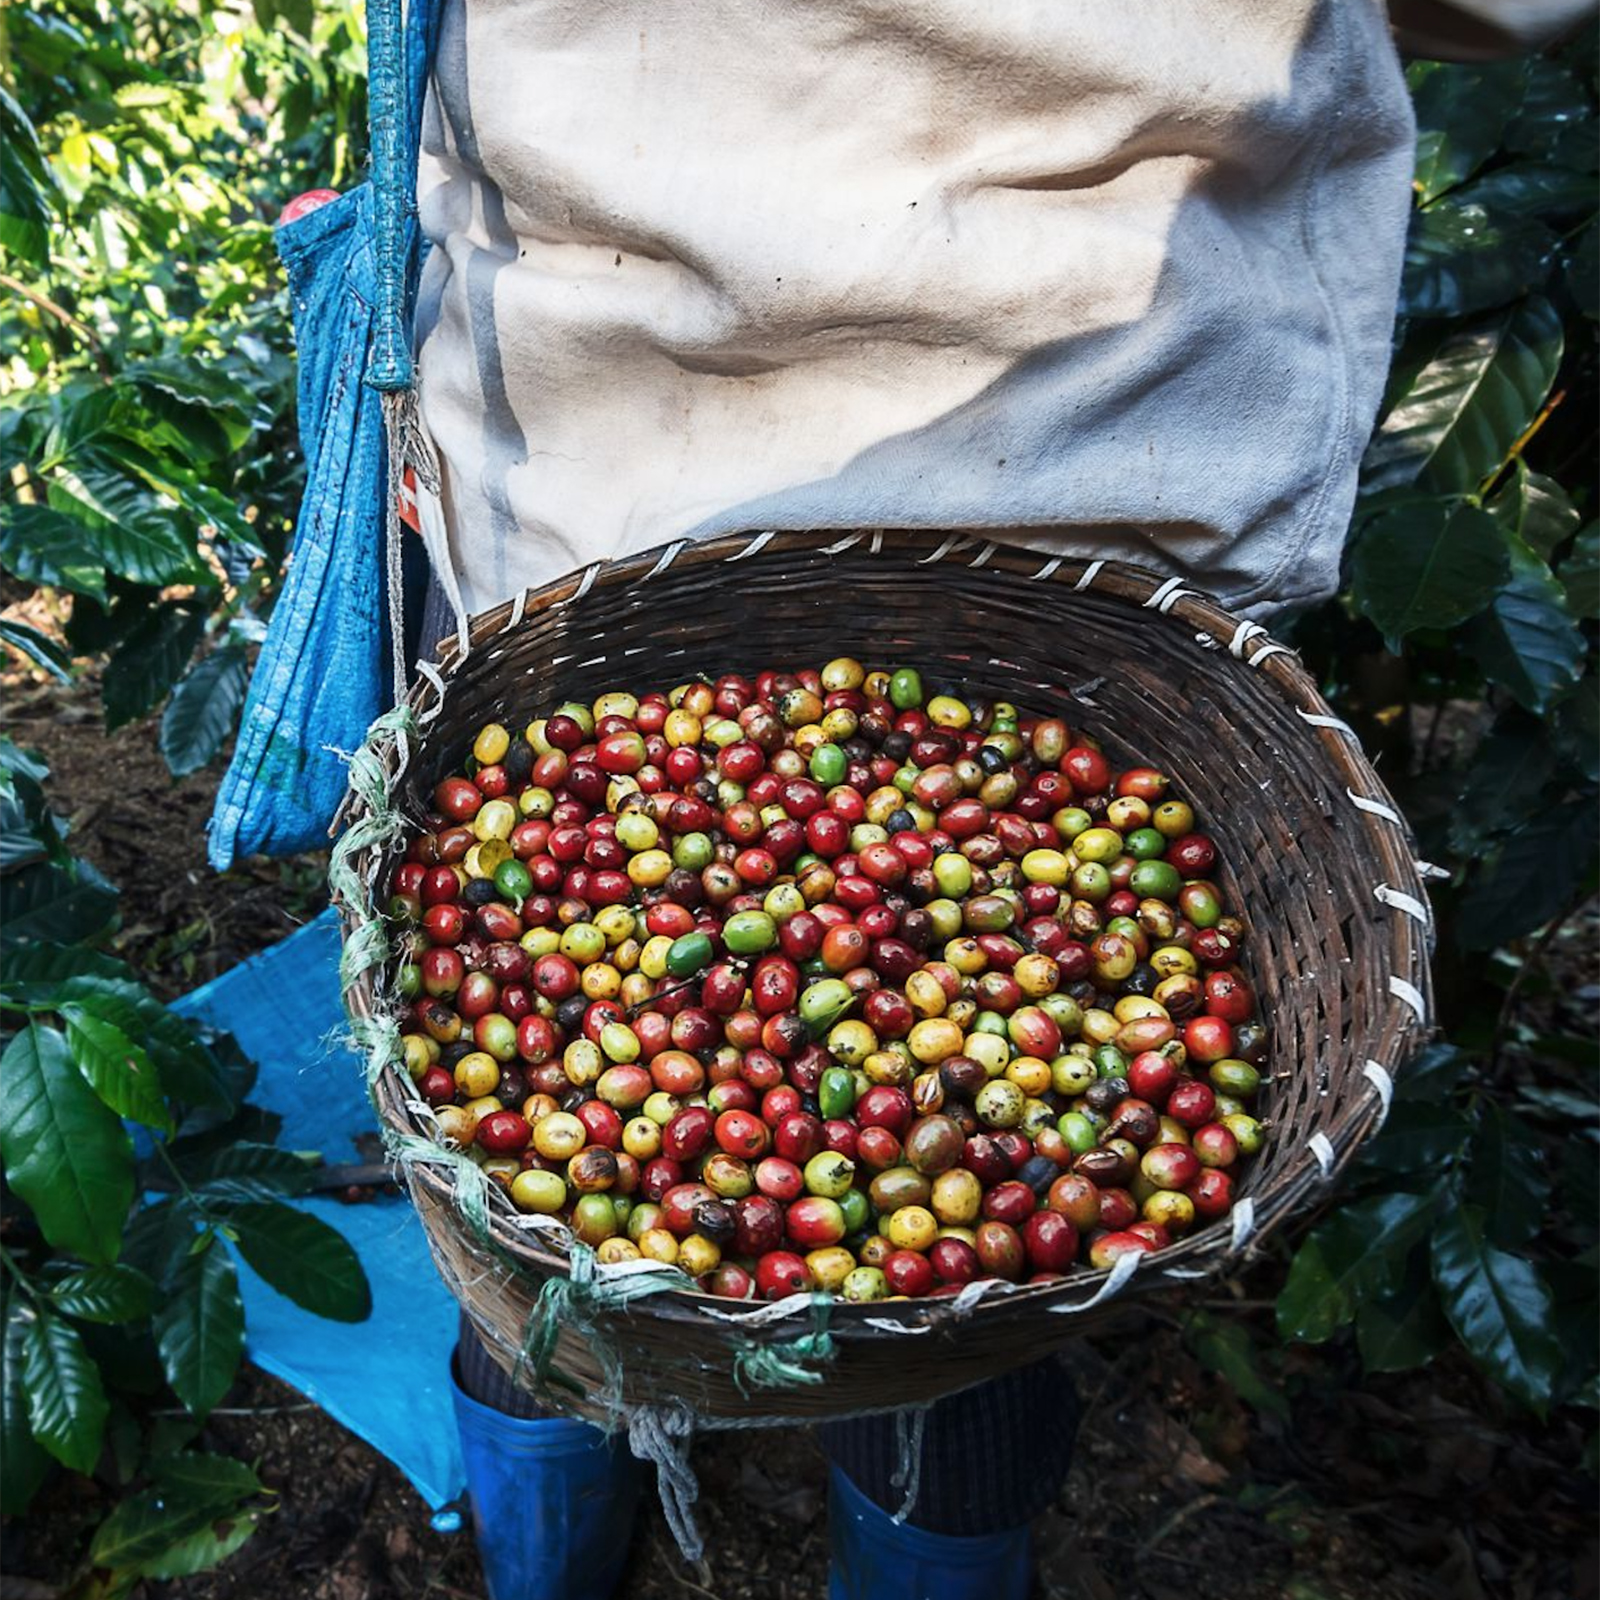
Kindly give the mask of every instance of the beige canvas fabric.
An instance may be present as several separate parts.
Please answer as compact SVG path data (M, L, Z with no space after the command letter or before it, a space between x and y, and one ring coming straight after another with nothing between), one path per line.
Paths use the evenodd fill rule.
M430 241L417 318L422 414L443 462L444 498L433 541L472 611L580 565L679 538L746 528L876 526L1018 530L1050 554L1119 556L1185 575L1249 611L1313 600L1333 588L1360 454L1382 391L1406 224L1413 135L1408 100L1381 8L1370 0L809 0L446 0L418 179L421 220Z

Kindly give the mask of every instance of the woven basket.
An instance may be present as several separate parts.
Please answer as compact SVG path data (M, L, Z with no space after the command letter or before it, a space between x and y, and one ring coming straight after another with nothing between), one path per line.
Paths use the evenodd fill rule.
M1291 652L1178 582L1109 563L1077 564L959 535L879 533L750 535L674 545L571 575L471 621L466 652L454 640L410 696L413 727L376 735L364 753L367 787L346 804L346 858L363 890L342 895L347 941L373 941L375 913L404 841L385 809L420 820L434 782L459 765L477 727L493 719L518 725L562 702L614 688L666 688L690 676L817 664L844 652L870 663L901 663L1066 721L1099 737L1118 764L1152 764L1169 773L1221 847L1221 885L1247 921L1246 967L1269 1027L1272 1053L1260 1104L1269 1138L1246 1170L1232 1215L1155 1254L1049 1285L1004 1287L973 1297L825 1307L828 1339L790 1344L808 1328L806 1300L744 1306L679 1288L608 1311L566 1299L554 1361L573 1383L566 1403L597 1418L617 1404L676 1402L705 1418L816 1417L925 1402L1036 1358L1120 1306L1119 1294L1206 1277L1312 1200L1384 1116L1394 1073L1423 1039L1430 1008L1428 908L1408 834L1382 783ZM457 1204L458 1173L412 1137L405 1172L438 1266L498 1361L521 1380L530 1318L553 1309L547 1287L569 1273L561 1241L530 1227L495 1187L470 1223ZM756 1389L740 1379L737 1363L764 1344L827 1355L825 1379ZM376 1061L375 1105L392 1135L429 1134L403 1067ZM345 998L359 1029L389 1008L386 967L353 973Z

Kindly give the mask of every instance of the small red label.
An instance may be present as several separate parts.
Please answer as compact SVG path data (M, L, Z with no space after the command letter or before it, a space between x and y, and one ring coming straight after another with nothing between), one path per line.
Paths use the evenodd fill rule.
M397 510L400 520L413 531L420 534L421 530L416 491L416 481L414 469L408 466L404 469L397 497Z

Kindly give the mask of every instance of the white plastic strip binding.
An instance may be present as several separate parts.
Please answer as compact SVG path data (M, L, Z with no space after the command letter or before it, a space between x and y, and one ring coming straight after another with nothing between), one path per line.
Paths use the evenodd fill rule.
M1426 1022L1427 1006L1421 991L1409 981L1395 974L1391 974L1388 981L1388 987L1391 994L1409 1007L1415 1014L1419 1022Z
M687 544L688 540L678 540L668 545L651 569L642 577L641 582L647 582L666 570L675 560Z
M880 554L883 546L884 529L878 528L871 531L869 543L870 552L874 555Z
M1037 581L1048 579L1060 568L1063 563L1061 558L1051 558L1036 572L1030 575L1029 581Z
M434 688L437 696L432 706L419 714L418 721L426 724L431 723L440 713L446 691L444 679L433 663L419 658L417 665L418 673L430 682Z
M506 623L501 631L511 631L518 627L523 620L528 594L527 589L520 589L514 599L512 611Z
M998 547L992 542L986 542L977 555L969 564L970 568L975 569L983 567L996 552Z
M929 555L919 559L917 564L933 564L943 559L954 550L964 545L966 541L963 536L953 534L946 537L936 549Z
M1329 728L1342 733L1352 738L1356 738L1354 731L1344 720L1334 716L1310 712L1296 707L1297 714L1311 726Z
M1324 1178L1331 1176L1336 1162L1336 1153L1332 1144L1325 1133L1317 1131L1308 1138L1308 1147L1316 1158Z
M1451 874L1448 870L1430 862L1418 859L1413 863L1420 876L1426 880L1448 880Z
M577 589L572 598L574 602L585 597L594 584L603 563L595 562L585 569Z
M858 533L850 535L831 545L823 547L822 553L830 555L842 554L860 542L862 535Z
M758 554L762 550L776 537L776 530L769 530L760 533L739 550L725 558L725 562L736 562Z
M931 1324L922 1324L918 1325L904 1324L885 1318L868 1317L863 1319L865 1325L894 1335L923 1335L935 1331Z
M1162 583L1143 604L1144 608L1156 608L1165 615L1179 598L1196 593L1182 588L1182 580L1178 578L1171 578Z
M1144 1252L1131 1252L1119 1256L1113 1264L1106 1280L1090 1298L1080 1304L1066 1304L1049 1307L1050 1312L1056 1314L1076 1314L1086 1311L1119 1293L1138 1268L1144 1257Z
M953 1316L958 1320L968 1316L981 1300L993 1293L1009 1293L1014 1286L1004 1280L992 1278L975 1280L964 1286L952 1300Z
M1237 658L1244 659L1244 644L1254 638L1265 635L1266 629L1260 624L1246 620L1241 621L1228 647L1231 653Z
M1096 560L1091 562L1074 585L1074 591L1083 591L1089 588L1098 574L1105 564L1103 560Z
M1254 1201L1253 1197L1244 1197L1236 1203L1232 1216L1232 1227L1230 1248L1236 1252L1242 1249L1255 1230Z
M1393 808L1382 802L1365 797L1347 787L1347 795L1353 805L1360 811L1377 816L1396 825L1401 824L1401 818Z
M1384 882L1374 887L1374 895L1380 902L1407 915L1426 926L1431 921L1427 906L1414 896L1393 888Z
M1394 1085L1392 1077L1385 1067L1377 1061L1369 1058L1363 1065L1363 1074L1372 1085L1380 1100L1380 1113L1378 1125L1380 1128L1386 1119L1393 1099Z

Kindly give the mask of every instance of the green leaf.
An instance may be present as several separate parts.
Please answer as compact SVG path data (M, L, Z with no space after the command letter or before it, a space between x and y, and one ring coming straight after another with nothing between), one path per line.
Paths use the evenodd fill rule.
M1238 1321L1223 1321L1198 1311L1190 1321L1185 1333L1185 1341L1201 1364L1222 1376L1240 1397L1256 1410L1287 1420L1290 1414L1289 1404L1280 1386L1269 1382L1262 1375L1260 1353L1246 1328Z
M51 480L48 491L50 504L90 525L96 551L107 569L130 582L150 587L209 580L210 574L199 562L194 548L172 524L170 511L150 492L105 469L83 469L71 476L59 475Z
M142 1561L139 1567L140 1576L156 1579L173 1579L197 1574L214 1568L240 1549L259 1528L261 1514L251 1511L237 1511L215 1517L200 1529L175 1541L164 1550Z
M248 677L248 655L242 647L226 646L213 651L193 668L178 685L162 719L161 748L172 774L181 777L200 769L213 759L232 732L246 693Z
M28 1397L24 1373L26 1336L35 1319L20 1294L8 1295L4 1310L3 1398L0 1402L0 1513L10 1517L25 1511L48 1472L51 1459L34 1438L28 1419Z
M1548 57L1531 57L1526 61L1527 77L1520 108L1503 133L1506 150L1523 155L1558 160L1566 146L1583 150L1583 169L1594 170L1593 138L1574 142L1568 138L1575 131L1585 132L1595 116L1589 92L1575 73Z
M74 1064L65 1036L32 1020L10 1042L0 1060L0 1152L9 1186L30 1206L48 1242L92 1262L109 1263L118 1257L122 1230L133 1196L133 1167L130 1138L117 1116L93 1093Z
M1576 536L1572 550L1556 572L1564 589L1569 610L1577 617L1592 620L1600 617L1600 523L1591 523Z
M1393 1174L1426 1173L1436 1169L1464 1149L1471 1129L1466 1119L1449 1101L1410 1099L1395 1105L1381 1132L1361 1148L1359 1159L1367 1168Z
M249 1180L269 1186L280 1194L300 1194L306 1192L316 1171L317 1158L314 1154L285 1150L272 1145L242 1140L200 1150L186 1156L176 1146L170 1147L187 1182L193 1187L203 1190L215 1182Z
M243 1351L244 1321L235 1268L226 1250L213 1239L186 1258L175 1274L169 1296L156 1310L153 1321L157 1344L169 1384L185 1407L196 1417L205 1417L224 1396L233 1382Z
M1450 504L1430 500L1394 507L1370 519L1357 540L1349 568L1355 605L1380 629L1395 651L1406 634L1421 628L1450 628L1473 616L1491 601L1511 570L1501 528L1488 513L1464 501Z
M1561 321L1549 303L1536 297L1486 319L1471 322L1447 335L1434 355L1418 371L1369 444L1362 466L1364 493L1413 484L1425 492L1470 494L1500 465L1509 450L1537 414L1555 378L1564 348Z
M1556 773L1556 755L1545 724L1513 708L1502 715L1472 755L1449 819L1450 848L1468 860L1476 858L1490 840L1523 824L1539 808L1545 786Z
M1580 678L1587 649L1583 635L1567 608L1564 591L1540 556L1519 541L1509 543L1511 577L1485 612L1466 628L1462 641L1492 682L1505 689L1529 711L1539 713Z
M1413 62L1406 71L1418 127L1414 183L1419 199L1424 204L1461 183L1497 151L1501 134L1522 103L1527 71L1520 60L1465 64L1424 61Z
M1460 1050L1445 1042L1435 1042L1420 1049L1396 1076L1396 1098L1401 1101L1442 1101L1455 1089L1468 1060Z
M47 1006L71 981L101 979L111 983L131 981L131 971L125 964L108 955L79 945L62 945L40 941L24 945L12 945L0 950L0 993L20 1005Z
M21 260L42 266L48 259L49 226L53 217L49 197L54 186L31 121L12 96L0 87L0 246Z
M1596 845L1592 805L1585 800L1545 808L1509 838L1489 861L1479 866L1460 903L1456 935L1466 950L1488 950L1537 929L1559 913L1578 895L1594 867Z
M12 647L26 658L64 682L70 680L71 660L65 649L47 635L32 627L9 619L0 618L0 641Z
M1565 760L1591 783L1600 782L1600 682L1592 672L1552 708L1548 721L1556 749Z
M108 1407L98 1368L90 1358L76 1329L38 1307L23 1336L24 1383L28 1394L30 1427L36 1440L65 1467L86 1474L92 1472L99 1457Z
M130 1265L119 1263L80 1269L55 1282L50 1289L50 1296L57 1309L76 1319L108 1324L140 1321L149 1316L154 1301L155 1285L146 1275Z
M1495 1247L1486 1235L1482 1210L1472 1205L1448 1209L1433 1234L1433 1276L1444 1310L1463 1343L1485 1370L1518 1399L1542 1414L1562 1365L1562 1351L1550 1330L1552 1307L1548 1292L1529 1261Z
M154 605L108 660L102 691L108 732L149 713L177 683L205 632L206 608L194 602Z
M175 1558L173 1551L222 1521L233 1522L237 1506L259 1490L259 1484L241 1489L238 1468L252 1480L256 1477L243 1463L213 1455L176 1456L152 1465L153 1487L123 1501L97 1530L90 1547L90 1559L96 1566L156 1576L156 1566L180 1576L181 1555ZM172 1462L180 1463L176 1471L165 1476L162 1469Z
M1570 221L1590 214L1595 208L1595 183L1592 175L1542 164L1514 163L1484 175L1458 191L1453 198L1463 204L1477 204L1503 216L1533 217L1549 221Z
M70 944L94 939L107 930L115 918L118 892L88 862L76 859L71 868L40 864L6 875L0 882L0 944L12 946L41 941L57 944Z
M51 586L104 601L106 595L105 572L88 532L79 522L48 506L37 504L15 504L7 506L0 520L0 563L25 582Z
M1425 1235L1439 1206L1436 1192L1418 1195L1398 1192L1373 1196L1346 1206L1312 1231L1297 1251L1276 1305L1277 1327L1283 1339L1320 1344L1355 1316L1358 1303L1367 1294L1392 1288L1413 1246Z
M1539 1230L1549 1203L1551 1184L1541 1146L1531 1127L1487 1100L1482 1107L1468 1171L1468 1198L1484 1213L1489 1238L1497 1245L1509 1249L1527 1243Z
M1568 261L1564 276L1568 290L1581 313L1592 321L1600 316L1600 224L1591 224L1582 234Z
M1515 464L1513 473L1488 504L1488 508L1512 537L1519 539L1547 560L1578 528L1581 516L1563 488L1554 480L1530 470L1520 456Z
M177 1196L172 1199L145 1204L130 1220L125 1231L123 1260L137 1267L163 1292L170 1292L179 1271L190 1257L201 1219L195 1204L185 1197Z
M308 1311L333 1320L360 1323L371 1313L371 1293L358 1257L346 1241L318 1217L279 1203L242 1205L230 1210L227 1217L238 1233L238 1247L245 1260L269 1285Z
M70 1002L60 1007L70 1050L83 1076L108 1107L121 1116L158 1130L171 1131L173 1125L158 1074L147 1052L111 1021L83 1002Z
M1408 234L1401 283L1400 311L1408 317L1457 318L1501 307L1542 280L1558 245L1556 235L1532 218L1495 215L1480 205L1451 198L1414 213Z
M1419 1270L1410 1273L1397 1289L1365 1295L1358 1308L1355 1323L1358 1348L1367 1374L1407 1371L1429 1362L1449 1345L1450 1331L1425 1265Z

